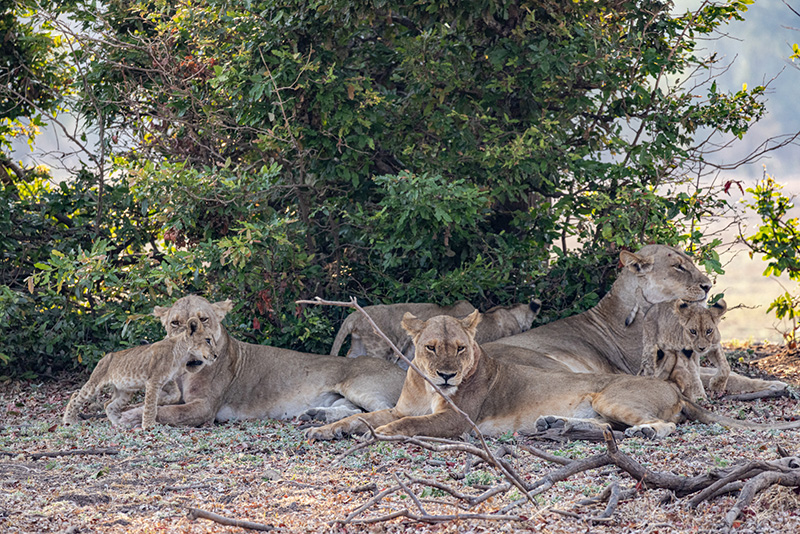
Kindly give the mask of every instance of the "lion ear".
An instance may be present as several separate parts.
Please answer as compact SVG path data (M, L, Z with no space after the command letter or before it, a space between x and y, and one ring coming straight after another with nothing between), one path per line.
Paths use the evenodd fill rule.
M673 305L673 309L676 315L681 318L685 318L690 316L690 304L682 299L675 300Z
M653 267L653 259L644 257L628 251L624 250L620 252L620 261L623 266L635 274L642 275L651 271Z
M229 299L224 300L226 301L221 301L211 304L211 306L220 321L224 318L227 313L231 311L233 307L233 302Z
M425 325L425 322L419 319L409 312L406 312L403 317L401 322L401 326L413 337L417 336L423 329Z
M163 318L167 313L167 312L171 309L167 307L155 306L153 310L152 315L159 318Z
M470 336L474 339L476 332L477 327L482 319L482 315L477 309L469 315L461 319L460 320L461 324Z
M716 322L726 313L727 309L727 304L723 298L709 307L709 309Z

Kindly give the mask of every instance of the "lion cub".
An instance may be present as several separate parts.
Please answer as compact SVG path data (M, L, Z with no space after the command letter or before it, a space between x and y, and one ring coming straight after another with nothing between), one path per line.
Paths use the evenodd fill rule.
M145 388L144 410L142 417L143 430L155 427L158 401L165 403L175 402L181 398L173 380L183 371L196 372L205 364L212 364L216 359L216 342L210 334L206 334L200 320L192 317L187 324L188 328L177 336L153 343L107 354L99 361L86 384L72 396L67 406L62 420L64 424L79 422L78 412L83 405L92 399L107 385L112 385L112 397L105 407L106 414L113 425L118 427L122 408L138 390ZM170 387L174 390L159 399L159 392ZM192 365L199 361L200 365Z
M685 395L691 399L708 399L700 378L699 356L706 356L717 369L715 376L710 380L709 388L712 393L719 395L725 391L728 378L731 372L730 366L725 357L720 343L721 339L718 324L727 309L725 301L721 300L707 308L702 304L678 300L656 304L645 315L643 327L643 360L640 375L651 376L674 381Z
M410 313L422 320L441 315L456 317L465 317L476 310L467 301L458 301L454 305L445 307L428 303L409 303L367 306L363 308L381 330L410 361L414 359L415 349L411 338L401 326L401 322L405 313ZM353 312L346 318L336 336L330 354L337 356L347 336L351 335L351 347L346 356L351 358L363 356L382 358L399 365L404 369L408 367L382 338L376 334L368 320L360 312ZM541 301L534 299L529 302L506 306L496 306L484 312L476 334L476 341L482 344L529 330L541 307Z

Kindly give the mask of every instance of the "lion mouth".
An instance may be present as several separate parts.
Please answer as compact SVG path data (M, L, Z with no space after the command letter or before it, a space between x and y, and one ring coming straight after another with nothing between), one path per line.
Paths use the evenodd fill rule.
M194 359L196 360L191 360L186 363L186 368L189 373L194 373L200 370L204 366L206 362L200 360Z

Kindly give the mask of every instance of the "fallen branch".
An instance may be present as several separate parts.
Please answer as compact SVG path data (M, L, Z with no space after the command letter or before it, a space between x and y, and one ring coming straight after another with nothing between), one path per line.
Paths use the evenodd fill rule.
M92 449L57 451L41 452L35 453L23 451L16 452L12 451L0 451L0 455L11 456L24 455L36 459L47 457L69 456L80 455L118 455L120 450L112 448L107 448L105 449Z
M270 525L266 525L249 521L241 520L230 518L196 508L189 508L188 517L193 520L200 518L207 519L226 526L232 526L246 529L262 531L270 531L274 529L274 527Z

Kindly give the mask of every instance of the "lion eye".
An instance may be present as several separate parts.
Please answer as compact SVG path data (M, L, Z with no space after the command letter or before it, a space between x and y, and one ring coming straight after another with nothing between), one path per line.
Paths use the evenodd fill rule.
M457 349L457 353L459 354L465 351L466 349L466 347L464 346L458 346Z
M697 335L697 331L694 329L690 329L689 331L692 336L693 336Z
M712 329L709 329L706 331L706 335L709 336L711 335L713 331Z
M686 272L686 269L680 264L678 264L673 267L679 272Z
M203 323L207 323L209 320L209 318L207 317L199 317L200 321Z
M180 326L180 321L178 320L173 320L171 323L172 326Z
M212 343L210 338L206 338L206 340L205 340L207 344L207 345L211 346Z
M429 351L434 353L436 352L435 348L436 349L435 345L426 345L425 348Z

